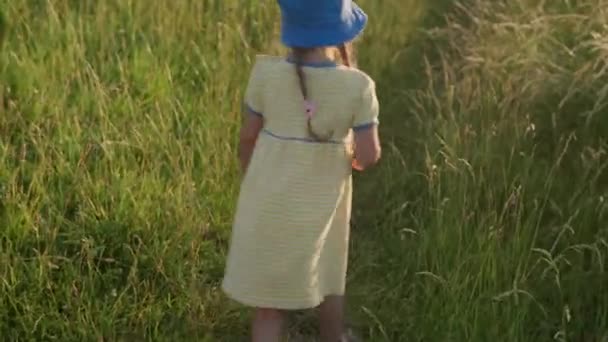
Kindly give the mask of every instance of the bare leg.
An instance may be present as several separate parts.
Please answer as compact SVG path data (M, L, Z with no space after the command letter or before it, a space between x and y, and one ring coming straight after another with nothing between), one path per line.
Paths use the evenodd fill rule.
M338 342L343 341L344 327L344 296L327 296L319 308L319 321L321 340L323 342Z
M280 342L282 337L282 331L284 320L284 313L279 310L273 309L263 309L259 308L255 310L252 326L252 342Z

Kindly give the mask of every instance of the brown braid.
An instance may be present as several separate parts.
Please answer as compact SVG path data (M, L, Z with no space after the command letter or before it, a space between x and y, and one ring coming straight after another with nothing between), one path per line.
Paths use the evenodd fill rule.
M302 62L306 54L313 49L301 48L293 48L293 55L295 60L296 66L296 70L298 77L300 88L302 94L304 99L307 100L308 96L307 90L305 82L305 75L302 68Z
M298 78L300 89L303 97L305 101L308 100L308 93L306 85L306 80L304 72L302 66L304 56L314 50L314 48L293 48L293 54L295 61L296 67L296 71ZM308 116L307 121L307 127L309 135L318 141L324 141L314 131L312 127L312 118Z
M344 65L348 67L351 67L351 60L347 46L344 44L342 44L338 46L338 49L339 51Z
M292 51L295 61L296 67L296 71L298 78L300 89L303 97L305 101L308 100L308 91L307 91L305 74L302 67L304 56L309 53L315 50L315 48L301 48L297 47L292 49ZM349 52L347 47L345 44L338 45L338 48L344 65L351 68L351 60L349 56ZM329 140L329 137L321 137L315 133L312 127L312 118L308 116L307 121L307 127L309 135L314 139L318 141L324 142Z

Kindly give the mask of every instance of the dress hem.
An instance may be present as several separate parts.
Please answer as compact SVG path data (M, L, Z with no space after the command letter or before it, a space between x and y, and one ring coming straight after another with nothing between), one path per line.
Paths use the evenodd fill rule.
M276 298L272 299L262 298L251 296L244 296L237 294L229 289L226 285L222 285L221 290L231 299L243 305L256 308L263 308L285 310L304 310L316 308L323 302L326 297L331 296L343 296L345 292L339 293L327 293L313 300L307 299L298 300L296 299L291 299L283 301L277 300Z

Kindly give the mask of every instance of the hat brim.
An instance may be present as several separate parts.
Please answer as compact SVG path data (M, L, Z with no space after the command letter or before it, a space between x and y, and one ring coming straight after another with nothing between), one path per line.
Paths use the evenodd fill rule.
M342 22L331 27L327 26L319 27L304 27L291 24L283 20L282 22L281 39L282 43L289 47L296 47L307 48L327 46L335 46L352 41L365 29L368 19L366 13L356 4L352 2L352 13L351 20L347 22Z

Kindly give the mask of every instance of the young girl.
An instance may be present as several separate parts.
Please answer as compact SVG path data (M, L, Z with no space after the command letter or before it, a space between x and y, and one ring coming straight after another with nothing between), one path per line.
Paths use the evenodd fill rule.
M347 263L352 190L352 169L363 170L375 164L381 155L377 129L379 108L373 79L354 67L350 54L350 42L363 31L368 18L357 5L348 0L278 0L282 14L282 42L292 50L287 58L258 56L251 75L245 97L246 117L240 139L240 162L245 173L238 202L223 288L230 297L241 303L255 308L251 338L256 342L280 341L285 311L319 307L321 337L324 342L347 341L343 325L343 300ZM342 56L342 66L333 61L337 51Z

